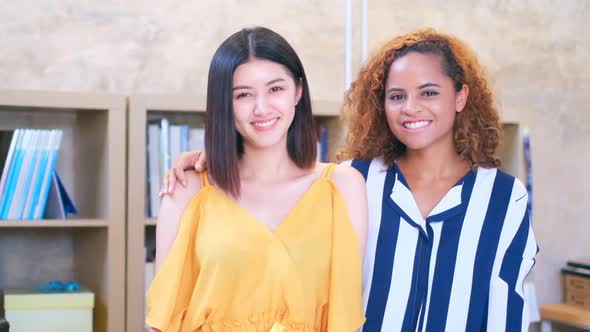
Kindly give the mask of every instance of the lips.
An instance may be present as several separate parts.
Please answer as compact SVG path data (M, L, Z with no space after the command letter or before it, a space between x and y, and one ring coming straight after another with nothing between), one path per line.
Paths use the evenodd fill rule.
M278 123L279 117L277 117L272 119L257 121L251 122L252 125L255 129L260 130L268 130L274 128L274 126Z
M420 120L418 121L407 121L403 122L403 124L404 128L412 130L418 129L426 127L431 124L432 121L428 120Z

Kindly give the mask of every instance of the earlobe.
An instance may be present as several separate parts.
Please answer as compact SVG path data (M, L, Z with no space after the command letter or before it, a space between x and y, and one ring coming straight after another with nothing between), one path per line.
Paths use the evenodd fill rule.
M466 104L469 93L469 87L465 84L464 84L459 92L457 92L456 105L456 112L459 113L463 110Z

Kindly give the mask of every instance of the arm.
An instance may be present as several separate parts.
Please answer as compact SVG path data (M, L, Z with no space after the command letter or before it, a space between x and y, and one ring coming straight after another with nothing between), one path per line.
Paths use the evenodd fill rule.
M155 267L157 272L161 269L174 244L177 239L179 229L187 231L186 222L183 226L182 218L185 210L192 200L195 194L199 191L201 186L199 176L194 172L187 172L187 186L179 188L174 195L164 197L160 210L156 232L156 256ZM162 290L162 281L160 281L159 290L159 296L178 290ZM162 318L161 317L153 321L153 325L162 324ZM150 292L159 275L156 273L156 277L152 283L152 287L150 287ZM155 332L160 332L161 330L150 327L150 331ZM166 279L164 283L174 282L172 280ZM148 292L148 307L150 302L150 296ZM168 266L168 274L172 267ZM172 303L169 307L174 307ZM148 315L147 319L152 318ZM170 303L176 302L172 300ZM174 294L169 297L174 297Z
M158 218L156 233L156 246L155 269L157 272L167 255L176 237L179 227L181 218L184 211L194 196L199 191L201 186L199 176L194 172L187 172L185 181L188 185L178 188L175 193L163 197Z
M364 179L359 172L349 166L337 165L332 174L332 180L339 194L335 201L341 209L333 211L340 224L335 226L332 235L332 259L330 285L330 294L327 307L323 317L323 326L320 331L327 332L356 331L363 323L365 319L363 312L362 299L362 260L364 255L367 233L368 217L366 187Z
M180 184L186 188L187 182L185 175L185 171L193 169L200 172L207 168L206 161L206 156L205 152L195 151L191 151L189 152L183 152L180 157L174 161L174 165L171 170L167 171L164 176L161 190L158 196L162 197L173 194L175 190L176 182L180 182Z
M348 210L348 214L351 222L357 234L359 241L361 257L364 257L367 235L368 213L368 207L366 185L364 178L357 170L349 166L343 165L337 165L332 176L333 181L343 197Z
M520 193L516 195L516 199L509 207L507 217L504 223L503 231L498 248L498 255L494 267L490 287L488 310L487 331L528 331L530 318L529 317L527 303L524 302L524 292L523 288L524 280L534 265L534 258L538 250L529 215L526 209L527 195L523 185L517 182L515 190Z

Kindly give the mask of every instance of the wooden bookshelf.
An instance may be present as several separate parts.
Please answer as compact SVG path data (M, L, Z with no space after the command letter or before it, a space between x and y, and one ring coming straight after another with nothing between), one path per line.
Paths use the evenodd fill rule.
M166 117L172 122L183 122L198 125L204 117L204 101L203 97L183 95L172 96L166 95L134 95L129 98L128 157L128 167L129 171L127 199L128 203L127 216L127 287L126 291L127 301L127 318L126 327L127 331L143 331L145 327L144 319L145 301L145 267L146 253L145 248L146 236L154 237L156 220L146 215L148 189L146 183L147 156L146 151L146 131L148 121Z
M125 252L125 140L126 120L125 115L126 101L124 96L107 94L43 92L37 91L0 91L0 129L5 130L18 128L63 129L63 136L56 167L65 186L79 210L79 214L68 220L40 220L30 221L0 220L0 288L35 287L52 280L75 281L95 292L94 332L124 332L125 310L125 256L121 253Z
M127 243L127 331L141 331L145 326L144 322L145 298L145 243L155 243L155 231L157 220L146 216L146 128L148 120L154 120L164 117L168 118L171 123L178 122L186 123L193 127L204 127L205 115L205 98L201 96L181 95L174 96L166 95L137 95L129 97L128 162L129 171L128 184L128 201L127 218L128 222ZM326 101L313 101L313 107L317 122L328 129L329 158L334 159L336 148L344 140L339 125L340 103Z

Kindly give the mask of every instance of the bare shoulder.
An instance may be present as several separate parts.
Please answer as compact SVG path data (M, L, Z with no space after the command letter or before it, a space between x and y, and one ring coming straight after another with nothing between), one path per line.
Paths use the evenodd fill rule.
M361 257L363 257L366 243L368 218L368 207L366 187L364 177L353 167L346 165L337 165L332 174L332 181L340 193L346 204L351 223L355 230L359 240L359 246Z
M178 186L174 193L170 196L164 196L174 202L175 205L187 206L195 195L200 191L201 187L201 180L199 175L195 170L190 170L185 172L187 182L187 186Z
M356 194L361 195L366 191L366 187L364 178L361 173L351 166L339 164L340 165L336 165L332 174L332 179L337 188L341 191L343 195L347 194L352 195Z
M157 252L156 259L156 270L160 267L163 262L176 238L181 222L181 218L187 207L201 188L200 176L194 171L187 171L185 175L187 182L187 186L179 186L171 196L167 195L162 200L158 216L158 222L156 230L156 248Z
M201 189L201 183L200 176L194 171L186 171L185 174L187 182L187 186L178 186L173 194L164 196L161 203L158 221L158 225L173 224L178 223L179 219L178 218L190 203L194 197Z

